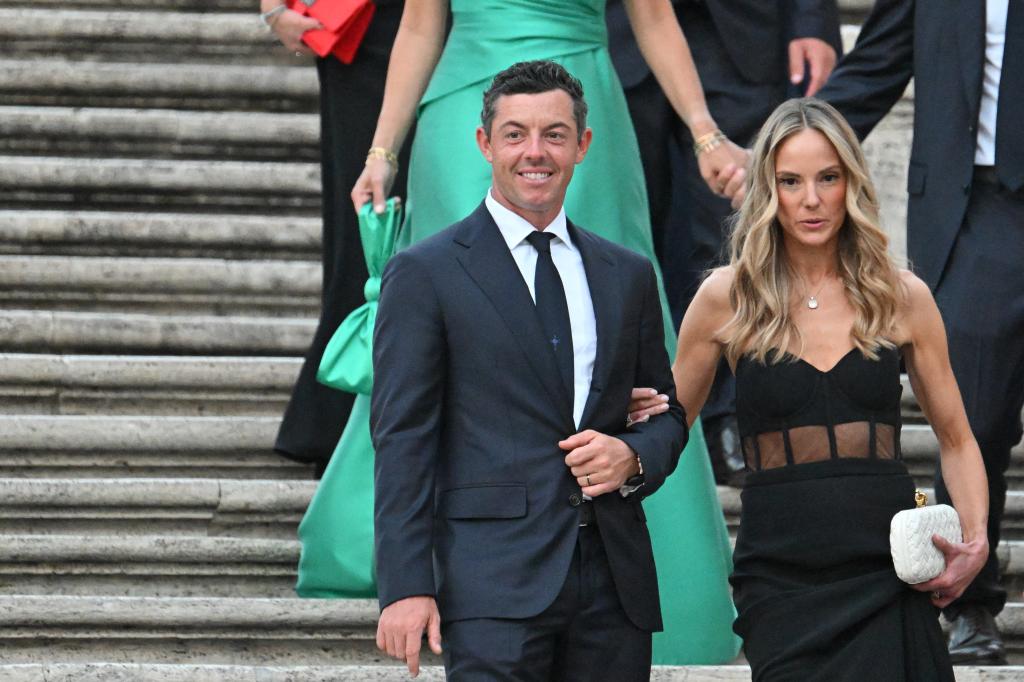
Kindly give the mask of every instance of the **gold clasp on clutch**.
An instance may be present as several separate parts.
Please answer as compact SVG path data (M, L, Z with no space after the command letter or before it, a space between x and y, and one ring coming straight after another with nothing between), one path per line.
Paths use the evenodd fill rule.
M923 507L927 505L927 495L920 489L916 489L914 495L917 508Z

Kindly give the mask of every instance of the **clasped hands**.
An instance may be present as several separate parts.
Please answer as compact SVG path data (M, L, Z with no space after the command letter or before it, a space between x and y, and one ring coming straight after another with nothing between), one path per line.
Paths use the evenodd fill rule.
M725 140L715 148L698 153L697 159L700 174L712 192L721 197L730 199L734 208L738 208L742 201L745 190L746 179L751 157L750 151L740 147L730 140Z

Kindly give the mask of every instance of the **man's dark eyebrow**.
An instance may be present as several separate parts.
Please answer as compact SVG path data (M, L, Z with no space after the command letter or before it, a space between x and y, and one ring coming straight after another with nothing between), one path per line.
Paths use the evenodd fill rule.
M516 127L514 128L526 128L525 125L514 120L503 122L498 128ZM567 122L556 122L546 127L545 130L552 130L558 128L570 129L571 127Z

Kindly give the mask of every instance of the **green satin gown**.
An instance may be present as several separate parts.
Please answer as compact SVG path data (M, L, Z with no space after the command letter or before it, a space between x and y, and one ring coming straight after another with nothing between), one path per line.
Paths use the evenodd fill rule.
M490 186L491 170L474 142L484 91L496 73L519 60L550 59L560 63L582 82L589 107L588 123L595 135L586 159L576 169L566 199L566 213L572 221L593 232L654 259L644 178L635 136L621 86L607 52L603 0L452 0L453 27L437 67L421 103L410 163L406 214L397 249L440 231L474 211ZM656 557L665 629L654 637L655 664L710 664L732 661L740 645L731 628L735 614L726 579L731 570L731 549L700 429L695 427L678 467L657 494L644 502ZM321 486L327 486L331 467L360 473L338 485L339 495L372 482L372 455L364 396L360 396ZM338 584L337 589L300 593L306 596L364 596L372 591L372 566L364 564L362 574L352 573L352 585ZM300 575L325 568L306 558L308 542L305 538ZM307 518L303 523L311 540L325 536L315 530L326 522ZM668 352L674 352L675 333L664 305ZM336 519L329 523L349 525L354 519ZM366 510L352 510L370 519ZM353 554L365 557L365 548Z

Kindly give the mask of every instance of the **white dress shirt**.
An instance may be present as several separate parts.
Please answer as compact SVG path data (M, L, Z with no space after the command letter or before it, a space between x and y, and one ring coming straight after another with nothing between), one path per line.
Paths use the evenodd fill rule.
M975 165L991 166L995 164L995 140L999 89L1005 42L1005 37L1009 0L986 0L985 55L981 99L979 111L975 158Z
M574 394L573 417L578 429L590 390L597 345L596 321L593 304L581 254L569 237L564 207L551 223L544 228L545 232L556 235L551 242L551 256L564 288L570 321L574 355ZM538 252L525 238L537 229L523 218L497 202L489 190L484 203L498 227L526 283L532 298L536 301L534 287Z

